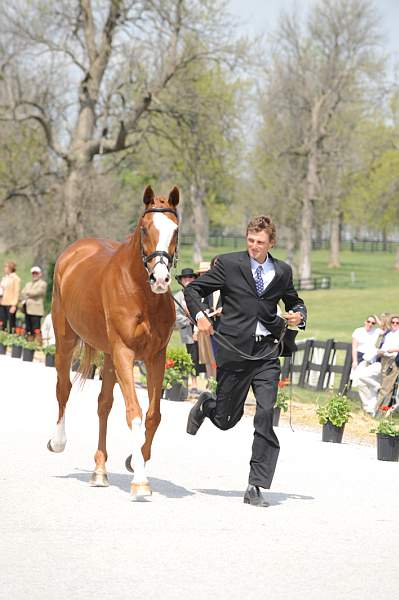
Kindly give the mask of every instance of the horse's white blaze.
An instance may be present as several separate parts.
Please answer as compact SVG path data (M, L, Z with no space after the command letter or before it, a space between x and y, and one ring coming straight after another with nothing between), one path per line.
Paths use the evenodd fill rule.
M158 251L168 252L169 246L174 233L177 228L177 224L175 223L164 214L160 213L155 213L153 216L153 222L159 233L159 237L156 249ZM157 262L154 269L153 273L156 279L156 284L163 284L164 287L168 287L168 284L165 284L165 280L169 273L167 266L166 264Z
M132 460L134 471L134 475L132 483L146 483L148 482L145 471L145 464L141 449L145 441L145 419L141 420L138 416L132 422Z
M67 440L66 436L65 423L65 413L64 415L58 424L57 424L55 433L53 437L51 438L50 442L53 452L62 452L65 448Z

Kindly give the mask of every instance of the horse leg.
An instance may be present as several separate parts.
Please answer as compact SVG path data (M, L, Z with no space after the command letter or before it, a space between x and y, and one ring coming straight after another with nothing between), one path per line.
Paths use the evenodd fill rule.
M90 485L100 487L106 487L109 485L105 463L108 457L106 447L107 423L109 414L113 405L113 390L116 380L115 373L110 355L105 354L104 361L102 384L98 400L99 434L98 447L94 457L96 466L90 481Z
M141 449L145 441L145 425L143 421L143 413L135 391L133 377L133 370L134 352L125 346L121 341L113 345L113 350L112 357L116 375L119 384L125 401L126 409L126 418L128 426L131 430L132 436L132 459L134 472L134 476L131 485L131 500L140 500L152 494L145 471L145 463Z
M145 422L145 442L142 451L145 462L150 459L152 442L156 431L161 421L160 402L165 365L166 349L163 350L146 362L147 374L147 382L149 401L149 405Z
M55 365L57 373L57 377L56 394L59 407L59 411L56 429L54 435L48 442L47 447L50 451L58 453L63 451L66 445L65 418L65 409L72 386L69 373L72 356L78 337L68 323L62 310L53 304L53 312L54 328L56 340L56 348Z

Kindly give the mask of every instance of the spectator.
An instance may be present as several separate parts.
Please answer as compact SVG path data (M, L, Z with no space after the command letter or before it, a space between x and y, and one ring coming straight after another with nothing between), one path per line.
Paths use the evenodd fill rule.
M216 363L214 350L210 335L203 331L199 331L195 326L194 330L194 334L197 338L198 342L199 356L199 364L205 366L206 373L208 378L212 377L216 378ZM211 263L208 261L201 261L197 273L197 277L208 271L211 267ZM213 294L211 294L202 301L209 307L209 312L213 314Z
M20 293L21 279L16 273L16 263L13 261L7 261L4 265L4 272L5 274L0 283L0 329L7 329L11 332L15 332L16 320L16 314Z
M51 313L48 313L44 319L41 326L42 344L46 347L50 345L55 345L55 335L53 326L52 317Z
M378 392L377 401L377 412L383 406L389 406L394 385L399 373L399 314L393 314L390 319L390 328L384 337L383 342L377 353L378 358L381 362L381 386Z
M395 315L387 318L385 314L379 317L380 326L389 328L385 331L382 331L377 341L376 348L370 348L365 352L363 361L358 365L353 382L357 387L362 404L364 410L370 414L375 416L378 411L378 407L383 405L386 401L387 393L391 391L396 378L394 374L395 368L393 365L396 354L389 356L390 352L397 345L399 350L399 341L398 332L399 328L396 322L399 318Z
M197 377L200 371L199 361L198 344L193 338L193 326L188 317L188 312L185 301L183 291L179 290L174 296L179 303L183 306L184 310L178 305L176 305L176 325L179 330L182 343L185 344L187 351L190 355L194 364L195 374L191 379L192 386L189 393L197 394L198 390ZM179 275L176 275L176 279L180 285L184 288L198 276L191 268L184 268Z
M370 350L376 348L377 341L382 331L377 326L377 317L374 315L369 315L364 322L364 326L355 329L352 335L352 368L356 369L358 365L363 359L365 353Z
M25 314L25 323L26 335L31 337L35 336L41 339L41 319L44 313L44 301L47 287L47 283L43 280L41 268L38 266L33 266L31 269L32 281L27 283L22 290L22 301L23 311Z

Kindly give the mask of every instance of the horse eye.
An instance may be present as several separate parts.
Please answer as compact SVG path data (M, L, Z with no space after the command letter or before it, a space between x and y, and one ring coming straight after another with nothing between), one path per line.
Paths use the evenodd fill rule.
M148 231L146 227L143 226L142 228L142 232L144 235L148 235Z

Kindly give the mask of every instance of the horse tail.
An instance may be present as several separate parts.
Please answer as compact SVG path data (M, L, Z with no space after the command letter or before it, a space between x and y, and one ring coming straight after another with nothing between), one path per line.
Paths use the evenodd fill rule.
M89 375L93 366L94 358L96 357L97 353L96 349L91 346L87 343L80 339L80 363L77 374L74 380L79 377L82 387Z

